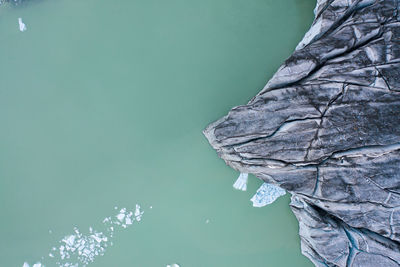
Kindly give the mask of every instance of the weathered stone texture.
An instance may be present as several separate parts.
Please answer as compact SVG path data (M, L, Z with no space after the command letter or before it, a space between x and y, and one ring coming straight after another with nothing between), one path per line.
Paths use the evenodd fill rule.
M400 0L319 0L315 12L316 18L310 30L289 59L283 64L261 92L246 105L233 108L228 115L209 125L204 132L210 143L226 163L242 173L251 173L267 182L277 184L292 194L292 209L299 221L302 244L302 252L318 266L400 266L400 48Z

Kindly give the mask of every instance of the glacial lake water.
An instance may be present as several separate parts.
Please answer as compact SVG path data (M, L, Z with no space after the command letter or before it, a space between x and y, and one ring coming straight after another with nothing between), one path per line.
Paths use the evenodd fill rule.
M239 174L219 159L202 134L205 126L224 115L234 106L245 104L258 92L300 41L312 22L315 0L122 0L118 1L90 0L32 0L20 7L0 6L0 221L0 267L15 267L40 262L46 266L58 266L60 241L74 233L74 226L90 237L89 226L98 231L104 228L103 219L111 215L113 221L123 207L134 211L137 202L144 213L142 219L126 228L116 224L111 246L110 235L105 253L87 266L110 267L140 266L153 267L176 263L183 267L210 267L313 266L301 253L297 222L289 207L289 194L266 207L254 208L249 201L262 182L251 176L246 193L234 190L232 185ZM27 31L19 32L18 17L26 24ZM73 255L69 262L82 265Z

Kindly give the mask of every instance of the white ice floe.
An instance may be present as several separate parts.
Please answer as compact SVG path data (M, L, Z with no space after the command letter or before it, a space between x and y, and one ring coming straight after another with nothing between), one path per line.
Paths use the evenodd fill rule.
M171 265L166 265L166 267L180 267L180 265L179 265L175 263Z
M20 31L23 32L27 30L27 28L25 24L23 23L22 18L18 18L19 28Z
M286 194L286 191L278 186L271 184L267 183L263 183L257 191L255 195L251 198L254 207L262 207L268 205L272 203L278 198Z
M135 215L135 218L138 222L141 221L142 216L144 212L140 210L142 209L141 208L140 205L136 204L136 207L134 215Z
M126 217L125 222L126 225L131 225L133 222L132 213L130 213L129 216Z
M233 185L234 188L238 190L245 191L247 190L248 174L246 173L240 173L239 177Z
M119 221L121 222L123 221L125 217L126 209L124 208L122 209L121 209L119 214L116 216Z

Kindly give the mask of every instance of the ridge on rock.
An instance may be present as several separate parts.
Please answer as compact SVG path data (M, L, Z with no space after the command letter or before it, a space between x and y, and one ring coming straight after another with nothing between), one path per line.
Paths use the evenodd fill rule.
M226 116L211 124L203 132L220 157L229 165L242 173L250 173L268 183L277 184L292 194L291 207L299 222L302 252L317 266L400 266L400 0L318 0L315 10L315 19L309 31L293 53L278 70L262 91L246 105L235 107Z

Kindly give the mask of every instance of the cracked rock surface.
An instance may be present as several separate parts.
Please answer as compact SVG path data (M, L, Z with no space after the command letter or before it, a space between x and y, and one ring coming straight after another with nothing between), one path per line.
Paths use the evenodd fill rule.
M233 108L228 115L209 125L204 132L211 145L228 165L243 173L251 173L266 182L278 185L292 194L291 207L299 222L302 252L317 266L400 266L400 0L318 0L313 24L290 58L286 60L262 91L246 105Z

